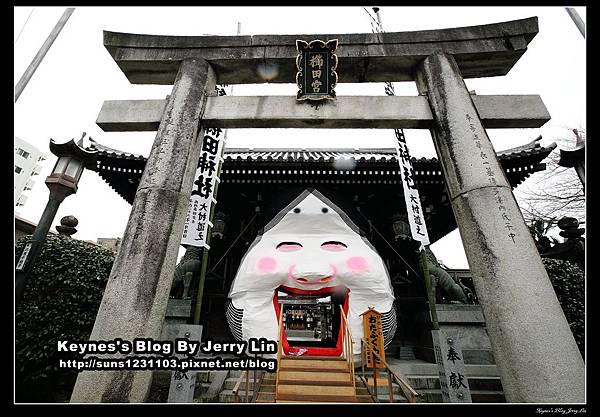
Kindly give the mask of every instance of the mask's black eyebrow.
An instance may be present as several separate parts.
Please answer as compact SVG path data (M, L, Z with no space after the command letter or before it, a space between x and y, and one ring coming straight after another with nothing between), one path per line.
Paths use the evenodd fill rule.
M321 247L322 246L330 244L345 246L343 247L347 248L347 245L341 242L337 241L327 241L323 243L322 243Z
M302 247L302 245L300 243L296 242L281 242L276 246L277 250L278 248L284 245L296 245Z

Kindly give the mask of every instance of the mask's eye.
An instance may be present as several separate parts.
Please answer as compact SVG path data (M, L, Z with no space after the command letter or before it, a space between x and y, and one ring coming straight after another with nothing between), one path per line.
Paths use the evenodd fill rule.
M329 251L336 252L345 250L347 247L344 243L337 241L326 241L328 242L324 242L321 246L322 249Z
M290 252L299 250L303 247L300 243L294 242L282 242L277 245L276 249L282 252Z

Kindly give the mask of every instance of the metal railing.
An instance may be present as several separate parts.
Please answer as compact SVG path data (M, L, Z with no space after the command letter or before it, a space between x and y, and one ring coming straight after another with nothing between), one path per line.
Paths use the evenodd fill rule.
M240 403L240 387L245 378L245 403L252 402L256 402L263 380L265 372L264 370L258 371L253 369L253 392L252 397L250 400L249 393L250 370L246 370L241 373L236 382L232 391L236 403Z
M353 339L347 318L341 305L340 306L341 315L342 321L343 335L343 351L342 356L346 361L349 367L351 374L351 379L354 389L356 389L355 382L354 358L353 347Z
M392 370L389 365L380 355L373 351L371 351L372 355L384 365L384 369L387 371L388 383L388 391L390 403L394 402L393 385L394 381L399 386L403 393L410 403L416 403L416 400L419 394L411 387L409 383ZM363 340L361 338L361 364L362 372L361 379L365 385L369 393L375 402L379 402L377 391L377 382L378 368L371 368L373 371L373 386L374 392L371 392L369 387L368 380L365 375L366 352Z
M235 402L240 402L239 399L239 394L240 386L245 376L246 383L245 386L245 401L247 404L249 397L249 370L245 371L241 372L239 377L232 391L233 394L235 399Z
M278 325L278 339L277 362L276 380L275 387L275 398L277 398L279 379L280 370L281 366L281 360L283 356L283 346L282 348L283 342L282 338L283 330L283 322L282 317L283 311L283 307L284 306L280 305L280 309Z

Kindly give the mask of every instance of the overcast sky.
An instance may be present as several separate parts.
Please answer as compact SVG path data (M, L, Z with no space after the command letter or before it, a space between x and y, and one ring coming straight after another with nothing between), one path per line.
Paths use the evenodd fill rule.
M103 145L148 156L156 132L126 133L106 133L94 124L104 100L124 99L159 99L170 93L171 86L131 85L103 46L102 31L165 35L236 35L239 21L242 35L277 34L331 34L371 32L370 17L362 7L271 7L77 7L70 19L15 105L14 134L49 154L32 191L28 191L26 205L15 210L18 215L37 223L47 202L49 192L43 182L57 160L48 149L50 137L60 143L79 138L84 131ZM566 128L585 127L586 43L563 7L382 7L380 13L385 32L396 32L446 28L486 24L538 16L540 31L529 45L529 49L506 76L466 80L467 87L480 95L497 94L540 94L553 119L540 129L489 129L488 133L497 151L528 143L542 133L544 146L563 137ZM99 237L120 237L124 232L131 207L94 172L85 171L81 179L78 192L63 202L55 219L55 226L63 216L74 215L80 220L75 238L94 241ZM232 129L228 133L227 147L393 147L393 131L377 129L332 130L282 129ZM64 11L64 7L15 7L14 12L14 80L15 85ZM456 268L469 268L461 247L459 234L456 230L431 247L446 265ZM295 84L235 85L233 95L296 95ZM427 131L407 130L406 135L412 157L435 157L434 147ZM337 95L384 95L382 83L339 84L336 89ZM396 95L417 95L414 82L395 83ZM584 7L576 7L584 23L587 14Z

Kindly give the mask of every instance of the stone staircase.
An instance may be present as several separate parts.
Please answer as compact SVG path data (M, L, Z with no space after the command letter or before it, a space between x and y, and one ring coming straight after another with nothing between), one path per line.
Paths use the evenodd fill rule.
M399 346L398 349L398 359L403 360L415 360L416 358L413 350L412 347L408 346Z
M393 369L407 381L418 394L417 403L443 403L437 366L438 365L419 360L401 360L389 358L389 362ZM466 370L473 403L502 403L506 402L497 369L495 365L467 365ZM379 375L377 381L378 385L377 394L379 402L389 402L387 374L383 371ZM393 397L395 403L407 403L408 401L403 394L401 389L397 384L393 384ZM366 372L370 390L373 392L373 386L372 373ZM361 380L361 387L364 387L364 393L369 394ZM356 375L360 375L361 369L357 366ZM357 387L357 396L360 391Z
M361 373L360 365L356 367L356 392L351 392L350 374L346 362L341 358L292 357L283 359L280 375L281 383L278 402L332 402L373 402L365 385L358 377ZM437 365L418 359L411 360L388 357L387 360L391 367L411 385L419 394L416 402L429 403L443 403ZM225 403L236 402L232 391L243 371L198 371L197 376L194 402ZM498 371L495 365L475 364L465 364L473 403L506 403ZM166 402L171 372L155 371L152 391L161 394L151 395L149 402ZM265 372L256 401L262 403L275 402L275 373ZM378 402L389 402L387 375L381 370L378 380ZM393 384L394 403L408 403L398 385ZM245 402L245 377L239 387L239 402ZM253 373L250 372L248 397L252 398L254 392ZM366 376L369 382L369 387L373 393L372 375L367 371Z
M304 356L300 357L286 357L281 359L281 366L279 372L279 381L276 389L275 402L280 403L311 403L338 402L345 403L358 402L355 388L351 376L351 372L345 359L336 357Z

